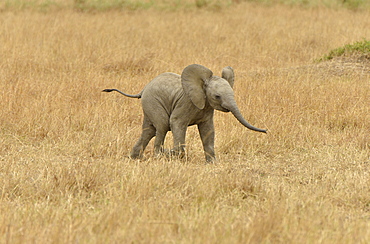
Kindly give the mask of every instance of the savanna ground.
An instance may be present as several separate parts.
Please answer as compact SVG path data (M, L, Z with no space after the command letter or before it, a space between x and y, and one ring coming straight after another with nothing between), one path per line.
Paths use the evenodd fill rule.
M91 7L88 1L61 2L25 1L3 1L0 9L0 243L370 243L370 87L369 62L366 56L347 57L319 63L315 62L332 49L370 37L370 13L367 7L353 9L347 6L272 4L238 1L223 5L219 2L207 5L207 1L186 2L182 7L163 1L161 6L107 8ZM215 112L217 164L205 164L201 143L196 128L190 127L187 134L187 158L183 160L156 158L152 154L153 145L149 144L143 160L131 160L127 156L140 133L142 116L140 100L126 98L117 94L100 93L103 88L118 88L129 93L137 93L156 75L168 71L180 73L185 66L198 63L208 67L218 76L224 66L232 66L236 74L235 92L238 105L249 122L258 127L269 129L268 135L252 132L241 126L231 114ZM165 147L172 146L169 137Z

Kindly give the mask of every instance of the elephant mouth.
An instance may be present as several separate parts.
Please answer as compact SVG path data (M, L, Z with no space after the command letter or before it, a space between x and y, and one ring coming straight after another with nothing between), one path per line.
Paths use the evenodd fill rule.
M224 112L230 112L230 110L221 106L218 110Z

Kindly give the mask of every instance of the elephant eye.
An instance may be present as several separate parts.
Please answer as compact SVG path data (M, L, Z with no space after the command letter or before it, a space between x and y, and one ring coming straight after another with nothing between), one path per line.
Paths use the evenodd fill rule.
M215 99L219 100L220 98L221 100L221 96L219 95L215 95Z

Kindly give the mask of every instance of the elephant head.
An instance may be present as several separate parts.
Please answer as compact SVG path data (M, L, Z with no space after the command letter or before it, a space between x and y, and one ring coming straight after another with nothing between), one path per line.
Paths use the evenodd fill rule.
M182 86L184 90L185 94L189 96L193 104L199 109L205 109L207 101L211 107L222 112L231 112L241 124L251 130L266 133L267 130L256 128L247 122L242 115L234 99L234 92L232 88L234 83L234 73L232 67L225 67L222 71L222 77L214 76L211 70L201 65L193 64L186 67L183 71L181 77Z

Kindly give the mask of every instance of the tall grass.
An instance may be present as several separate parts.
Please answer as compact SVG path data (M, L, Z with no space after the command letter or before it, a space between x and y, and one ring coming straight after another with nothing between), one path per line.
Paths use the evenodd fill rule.
M50 12L4 10L0 16L0 239L2 243L128 243L366 243L370 241L369 221L370 199L369 165L370 161L370 97L369 74L351 70L340 76L312 63L328 51L370 36L367 12L342 9L286 7L282 5L268 6L240 1L238 6L214 11L194 8L188 11L162 11L155 9L128 12L122 11L83 12L70 8ZM236 72L235 95L243 114L254 125L269 129L269 134L263 135L246 130L230 114L215 112L217 165L205 165L200 139L195 127L190 127L187 134L187 158L183 160L157 158L152 155L153 144L148 145L144 160L131 160L126 157L140 133L142 116L140 100L125 98L116 94L100 93L103 88L118 88L130 93L138 93L154 76L167 71L179 73L192 62L205 65L219 75L223 67L230 65ZM171 147L171 140L166 140L166 147Z

